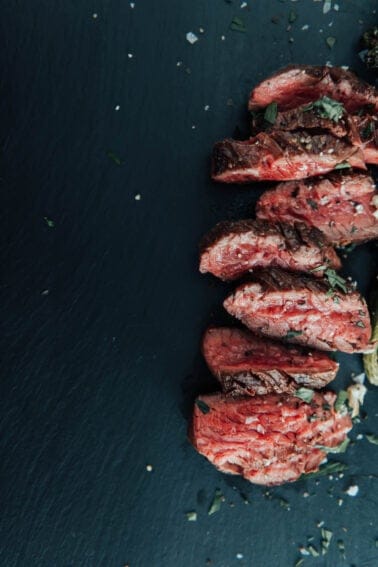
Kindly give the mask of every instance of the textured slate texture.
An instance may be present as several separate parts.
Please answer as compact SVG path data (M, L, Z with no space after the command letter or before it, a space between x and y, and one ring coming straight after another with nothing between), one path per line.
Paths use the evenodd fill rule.
M268 491L220 474L191 449L186 440L187 420L194 394L215 387L198 353L200 336L209 321L222 321L220 302L228 287L197 273L197 245L200 235L220 219L246 216L261 189L214 186L208 180L209 152L214 141L246 127L246 99L251 86L279 67L290 62L347 64L366 76L356 53L359 34L376 20L374 0L339 2L340 10L323 15L321 1L248 0L249 9L240 9L241 2L216 0L136 0L134 9L126 0L2 0L0 28L1 95L0 100L2 266L1 485L2 496L0 565L7 567L110 567L291 566L299 556L298 549L312 535L318 548L320 520L336 534L326 557L306 559L306 565L336 567L353 564L363 567L378 565L376 476L378 447L359 440L341 459L351 463L343 479L302 482ZM376 248L367 245L350 254L345 272L357 278L365 292L376 267ZM370 386L365 407L368 417L352 433L377 432L377 394ZM360 357L343 356L338 386L349 381L351 372L361 371ZM206 515L217 486L227 498L218 514ZM234 32L228 28L234 15L244 19L247 33ZM342 493L353 482L361 489L356 499ZM338 552L336 539L345 540L346 560ZM286 31L291 8L298 16L290 31ZM185 512L196 509L198 522L187 522ZM184 37L191 30L200 37L193 46ZM324 41L329 35L338 39L331 51ZM119 166L106 155L110 150L123 161ZM247 494L251 505L245 505L239 491ZM288 511L280 498L291 503ZM43 217L56 223L51 228Z

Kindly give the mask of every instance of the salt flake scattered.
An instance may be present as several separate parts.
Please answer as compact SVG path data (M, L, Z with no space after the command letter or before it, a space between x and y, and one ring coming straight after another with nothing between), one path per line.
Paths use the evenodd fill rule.
M339 6L340 5L336 4L334 6L334 11L339 11Z
M196 43L198 41L198 37L192 32L188 32L186 35L186 38L189 43L192 44Z
M132 59L133 58L133 54L132 53L128 53L127 55L129 59Z
M240 560L243 559L244 556L242 555L244 554L238 553L236 554L236 558Z
M305 31L309 29L309 25L307 24L305 25L303 25L301 29L303 31Z
M242 2L240 6L241 9L243 9L247 7L247 2Z
M136 201L140 201L141 199L141 194L136 194L134 197L134 198Z
M205 111L207 111L211 108L210 107L209 105L205 105L204 108Z
M359 490L359 487L356 485L350 485L346 491L345 491L349 496L354 497L358 494Z
M323 14L327 14L331 9L332 8L332 4L330 0L325 0L323 6Z
M115 107L115 111L119 111L120 109L120 105L116 105Z
M226 39L224 35L222 35L221 38L222 42L223 41Z
M130 8L133 9L135 8L135 3L134 2L130 2Z
M153 469L152 465L148 464L147 466L146 464L146 470L149 472L151 472Z
M92 16L93 19L97 19L98 18L98 14L97 13L93 13Z

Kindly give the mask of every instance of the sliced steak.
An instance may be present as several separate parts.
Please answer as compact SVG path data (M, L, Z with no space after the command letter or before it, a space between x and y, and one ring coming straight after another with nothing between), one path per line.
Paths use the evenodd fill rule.
M242 220L220 222L204 237L201 243L200 272L204 273L209 272L224 280L234 279L256 268L262 268L273 266L295 271L305 272L325 265L337 269L341 268L341 263L334 249L326 241L322 233L315 228L310 228L303 223L296 223L292 225L284 223L271 224L265 221L257 220ZM322 276L324 271L318 270L317 275Z
M202 351L208 366L215 377L219 380L224 393L234 395L263 395L273 393L293 393L299 388L303 386L313 389L322 388L335 378L339 365L322 351L309 351L297 346L284 344L259 337L246 330L234 328L221 327L219 328L209 328L204 335L202 345Z
M263 132L248 140L242 141L228 139L215 144L212 157L212 178L216 181L228 183L248 183L252 181L267 180L276 180L280 181L301 179L330 172L342 162L347 162L353 167L366 169L361 149L344 140L329 134L322 134L310 135L307 131L289 132L275 130L269 133Z
M352 426L351 417L345 412L335 412L334 405L336 396L331 392L314 394L311 403L307 403L296 397L287 395L274 395L249 397L234 399L219 393L199 397L195 404L189 437L196 450L205 457L222 472L241 475L253 483L264 485L278 485L296 480L303 474L316 471L327 457L325 448L334 448L344 442Z
M320 230L330 242L339 245L343 245L353 242L361 242L378 238L378 197L373 180L369 175L357 172L345 173L332 173L326 177L311 178L306 180L281 183L274 189L265 192L257 202L256 211L257 217L273 222L291 222L302 221Z
M274 268L269 271L265 270L254 273L252 282L242 284L224 302L224 307L229 313L242 321L248 328L261 335L282 339L322 350L337 350L348 353L370 351L372 347L370 342L371 324L366 303L359 293L347 287L347 293L329 288L327 283L308 276L298 276Z
M359 79L355 74L337 67L298 65L291 65L281 70L262 82L252 90L249 100L248 106L250 110L256 110L266 106L273 102L277 103L280 110L287 110L316 100L323 96L327 96L343 103L348 112L356 112L362 107L369 106L378 112L378 89Z
M359 135L360 142L366 163L378 165L378 114L362 113L364 114L357 114L352 116L357 131Z

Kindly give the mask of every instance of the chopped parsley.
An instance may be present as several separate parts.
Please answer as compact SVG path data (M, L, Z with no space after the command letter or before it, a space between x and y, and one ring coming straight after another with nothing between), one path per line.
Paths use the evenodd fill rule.
M196 403L197 406L203 414L206 414L210 412L210 408L203 400L197 399L195 403Z
M300 479L302 480L306 479L315 478L319 476L323 476L337 473L342 472L348 469L348 465L338 462L327 463L324 467L322 467L317 471L301 475Z
M325 555L328 551L329 546L333 536L333 532L322 527L321 532L322 539L321 541L322 555Z
M341 162L334 167L335 170L348 169L352 168L351 167L351 165L346 161L342 161L344 162Z
M241 17L235 16L234 16L232 20L230 25L230 29L233 31L242 32L240 33L245 33L247 30L246 26L244 22Z
M347 287L346 280L337 274L335 270L333 269L327 268L325 271L325 275L331 288L333 289L337 288L341 289L344 293L347 293Z
M333 48L336 42L336 38L332 36L328 36L330 37L327 37L325 41L330 50L331 49Z
M315 110L318 115L323 118L327 118L337 123L342 117L345 110L343 104L327 96L323 96L316 101L307 105L304 109L306 111Z
M303 387L301 387L295 392L294 396L303 400L304 402L309 403L312 401L314 395L314 391L311 389Z
M304 333L300 330L289 330L283 338L286 339L290 339L295 337L298 336L302 335Z
M112 151L108 151L107 154L106 154L109 159L113 161L116 165L121 166L122 164L122 160L113 152Z
M345 404L348 398L348 392L345 390L340 390L338 393L334 406L335 411L339 412L344 409L345 409Z
M46 223L49 228L54 228L55 226L55 222L47 217L44 217L44 219Z
M220 489L216 489L215 492L213 500L208 511L208 515L211 515L218 512L220 510L222 502L224 501L224 497Z
M278 106L276 102L272 102L266 107L264 115L264 119L271 124L274 124L276 119L278 110Z
M328 453L344 453L346 450L350 442L350 438L346 438L345 440L338 445L334 447L329 447L320 445L316 445L316 448L320 449L325 452Z

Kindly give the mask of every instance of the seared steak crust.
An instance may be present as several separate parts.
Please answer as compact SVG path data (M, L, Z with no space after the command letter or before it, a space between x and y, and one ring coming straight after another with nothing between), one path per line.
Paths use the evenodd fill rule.
M224 302L225 309L232 315L239 319L250 329L260 335L281 339L323 350L337 350L348 353L370 351L372 347L370 342L371 326L368 310L364 299L348 285L346 294L340 290L330 288L326 281L302 275L294 275L272 267L272 270L262 270L253 274L252 282L240 285Z
M256 86L252 91L249 100L248 106L250 110L256 110L266 106L273 102L277 103L280 110L287 110L318 99L323 96L327 96L343 103L347 111L354 112L363 107L368 106L378 110L378 89L361 80L351 72L337 67L298 65L290 65L276 73Z
M196 400L189 437L196 450L205 457L222 472L241 475L251 482L263 485L277 485L297 480L301 475L317 470L327 456L325 448L335 448L343 442L352 426L351 419L347 413L335 412L334 405L336 395L331 392L314 393L311 403L306 403L299 398L287 395L268 395L234 399L221 394L201 396Z
M274 130L270 133L262 132L255 137L245 141L240 141L228 139L215 144L212 157L212 178L216 181L231 183L245 183L261 180L295 180L326 173L333 170L339 163L347 161L351 166L362 169L366 168L361 150L344 140L327 133L311 135L305 131L291 132Z
M353 242L361 242L378 238L378 197L373 180L369 175L357 172L345 173L340 172L331 174L326 177L311 178L304 180L282 183L275 188L264 193L257 202L256 211L257 217L273 222L286 222L290 223L301 221L320 230L329 242L339 245L343 245Z
M243 395L263 395L273 393L294 393L299 387L304 386L311 388L322 388L335 378L339 365L324 353L319 351L309 351L297 346L284 344L259 337L246 330L234 328L218 327L220 328L209 328L204 335L202 345L202 352L211 371L221 384L223 392L234 396Z
M337 269L341 268L341 263L334 249L329 245L321 232L314 227L310 228L304 223L296 222L292 225L285 223L270 224L266 220L249 220L219 222L203 239L200 245L200 271L204 273L209 272L222 279L227 280L236 278L256 268L274 266L295 271L308 271L325 265ZM324 270L319 270L315 275L322 276Z

